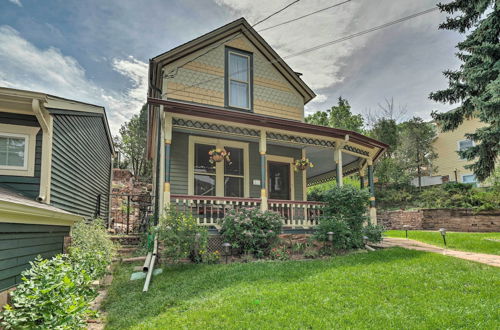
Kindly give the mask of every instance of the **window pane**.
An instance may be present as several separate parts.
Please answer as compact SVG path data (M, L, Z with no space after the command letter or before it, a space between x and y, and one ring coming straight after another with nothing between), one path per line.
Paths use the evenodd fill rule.
M25 144L26 142L24 138L5 137L0 137L0 165L9 166L24 167L25 151Z
M199 144L195 144L195 169L194 167L195 172L210 173L215 173L215 165L210 163L209 151L216 148L212 145Z
M464 140L459 142L459 147L460 151L463 151L473 146L473 144L472 140Z
M210 196L215 196L215 191L216 177L212 175L195 175L194 179L195 191L195 195Z
M224 196L227 197L243 197L243 178L233 177L225 177L225 185L224 187L225 191Z
M475 175L464 175L463 178L463 183L475 183L477 181L475 177Z
M230 106L238 107L243 108L249 108L248 91L248 84L235 81L230 81L230 98L229 102Z
M224 172L225 174L238 175L243 175L243 165L244 167L243 158L243 149L227 147L224 148L230 153L230 157L231 163L225 162L225 167Z
M238 55L231 53L229 55L229 79L236 79L242 81L248 82L249 73L248 72L248 57Z

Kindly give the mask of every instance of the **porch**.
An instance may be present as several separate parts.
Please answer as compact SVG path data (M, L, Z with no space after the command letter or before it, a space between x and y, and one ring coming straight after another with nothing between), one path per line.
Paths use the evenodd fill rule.
M159 124L156 128L158 136L150 140L164 142L157 146L158 161L154 165L153 173L158 173L155 184L158 212L172 206L191 213L196 217L201 225L216 226L219 219L230 210L245 207L258 207L262 210L272 210L282 214L285 227L313 227L321 214L322 203L307 201L307 187L334 179L342 187L344 177L356 174L360 179L362 187L368 187L371 193L370 213L372 222L376 222L375 200L373 186L373 163L386 147L379 142L354 132L307 124L302 122L193 104L185 102L149 99L149 103L159 107ZM215 148L231 152L231 160L214 162L209 155ZM306 169L296 168L295 161L306 158L315 165Z

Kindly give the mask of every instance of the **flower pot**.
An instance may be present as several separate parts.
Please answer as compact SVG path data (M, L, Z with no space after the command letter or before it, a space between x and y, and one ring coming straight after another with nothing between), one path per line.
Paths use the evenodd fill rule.
M216 155L212 155L212 160L215 162L219 162L223 161L224 157L222 155L214 154Z
M301 165L296 165L296 169L302 171L304 171L307 167L309 165L303 164Z

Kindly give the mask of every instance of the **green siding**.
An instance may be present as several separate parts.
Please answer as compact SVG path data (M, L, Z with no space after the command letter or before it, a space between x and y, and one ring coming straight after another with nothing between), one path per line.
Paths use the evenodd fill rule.
M171 190L172 194L188 194L188 156L189 134L184 133L174 132L172 139L171 152ZM253 185L253 180L260 180L260 165L259 142L249 142L249 163L250 197L255 198L260 198L260 185ZM280 156L293 157L294 159L301 158L301 149L271 145L267 145L267 154ZM302 176L303 172L293 172L295 183L295 200L302 200L303 193L302 188Z
M33 177L19 176L4 176L0 175L0 186L17 192L29 198L35 199L39 194L41 159L42 145L42 131L40 130L36 137L35 171ZM7 113L2 113L2 117L0 119L0 124L18 125L23 126L40 127L35 116L17 114Z
M52 166L51 199L52 205L67 211L89 217L93 216L96 209L98 195L101 194L101 216L106 218L108 213L111 169L111 150L103 120L103 116L98 116L94 114L84 115L80 113L77 115L53 113L54 123Z
M32 261L39 255L45 258L49 258L59 253L63 252L64 237L69 235L69 227L61 226L35 225L27 224L0 223L0 292L21 282L20 273L30 267L29 262Z

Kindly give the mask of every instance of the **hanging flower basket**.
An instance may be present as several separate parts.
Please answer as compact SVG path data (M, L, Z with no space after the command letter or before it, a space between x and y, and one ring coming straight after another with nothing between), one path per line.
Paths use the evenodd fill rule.
M210 163L212 164L226 160L225 161L229 164L231 164L230 155L231 154L224 149L213 149L208 152L208 153L210 156Z
M296 171L303 171L307 169L309 167L314 167L314 164L310 162L308 158L301 158L303 159L299 159L295 160L294 165L295 172Z

